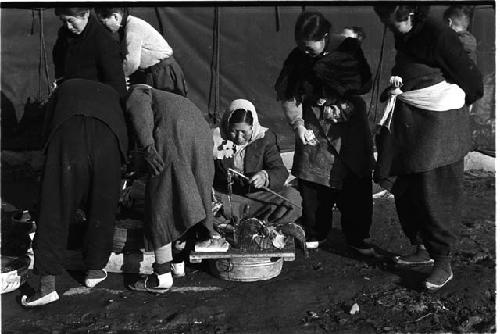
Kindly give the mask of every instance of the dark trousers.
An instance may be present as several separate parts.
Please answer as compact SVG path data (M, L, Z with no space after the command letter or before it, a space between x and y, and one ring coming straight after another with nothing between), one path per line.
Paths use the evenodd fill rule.
M74 220L76 208L82 208L86 213L88 225L83 244L84 261L87 269L102 269L107 264L112 247L115 217L119 197L121 176L120 169L120 152L117 138L106 124L94 118L74 115L57 129L48 145L46 162L42 178L40 208L38 226L34 241L35 271L41 275L57 275L62 273L67 245L69 225Z
M302 223L305 229L307 239L311 239L322 240L326 238L332 227L332 209L335 202L341 214L341 227L348 243L355 243L369 237L372 220L373 207L372 190L372 181L370 177L360 178L350 172L343 181L343 186L341 190L299 179L299 188L302 198Z
M424 244L432 258L447 257L451 255L452 248L456 240L456 228L460 225L461 211L463 199L463 179L464 163L462 158L460 161L422 173L411 174L398 177L393 189L397 211L402 228L405 234L410 240L412 244Z

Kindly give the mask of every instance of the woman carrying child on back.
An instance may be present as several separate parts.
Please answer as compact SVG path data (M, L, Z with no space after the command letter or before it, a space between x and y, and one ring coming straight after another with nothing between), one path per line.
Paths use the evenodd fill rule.
M95 11L99 19L104 26L113 33L117 33L123 54L123 68L125 76L129 79L129 85L145 83L157 89L168 91L187 97L187 88L182 69L173 57L173 50L161 34L152 26L147 22L137 17L128 14L128 8L123 8L97 7Z

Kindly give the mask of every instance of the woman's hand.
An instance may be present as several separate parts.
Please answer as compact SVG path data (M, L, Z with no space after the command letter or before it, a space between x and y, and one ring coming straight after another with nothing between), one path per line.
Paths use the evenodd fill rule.
M312 130L308 130L302 125L298 125L296 128L296 134L300 140L301 140L304 145L310 145L315 146L318 142Z
M164 167L164 163L162 158L155 148L154 145L149 145L144 151L144 157L146 161L148 164L149 169L152 176L157 176L163 171Z
M254 187L258 189L264 187L268 182L268 175L266 171L262 170L261 170L251 177L250 182Z

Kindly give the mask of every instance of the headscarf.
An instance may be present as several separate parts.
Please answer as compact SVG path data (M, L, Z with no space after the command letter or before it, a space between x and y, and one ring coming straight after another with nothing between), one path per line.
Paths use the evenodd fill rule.
M256 111L255 107L252 102L245 99L236 99L230 103L229 107L224 113L221 122L220 126L221 130L220 129L222 139L226 140L230 140L228 135L229 125L229 120L235 110L242 109L250 111L252 115L253 120L252 129L252 136L249 143L263 137L268 128L262 127L260 124Z
M220 122L220 126L214 129L213 137L214 141L214 158L219 159L221 158L221 148L226 151L235 147L235 144L229 139L229 120L235 110L242 109L250 111L253 119L252 130L252 136L247 145L258 139L263 138L268 128L261 126L259 120L255 107L252 102L245 99L237 99L232 101L227 109L224 113Z

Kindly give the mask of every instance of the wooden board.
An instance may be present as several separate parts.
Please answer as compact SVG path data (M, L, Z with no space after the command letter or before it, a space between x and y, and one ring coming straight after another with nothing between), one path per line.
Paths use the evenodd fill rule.
M192 251L189 256L190 263L200 263L204 259L238 258L271 258L278 257L283 258L284 261L295 261L295 240L291 237L286 237L286 246L282 249L271 249L250 251L237 248L231 248L226 252L198 252Z

